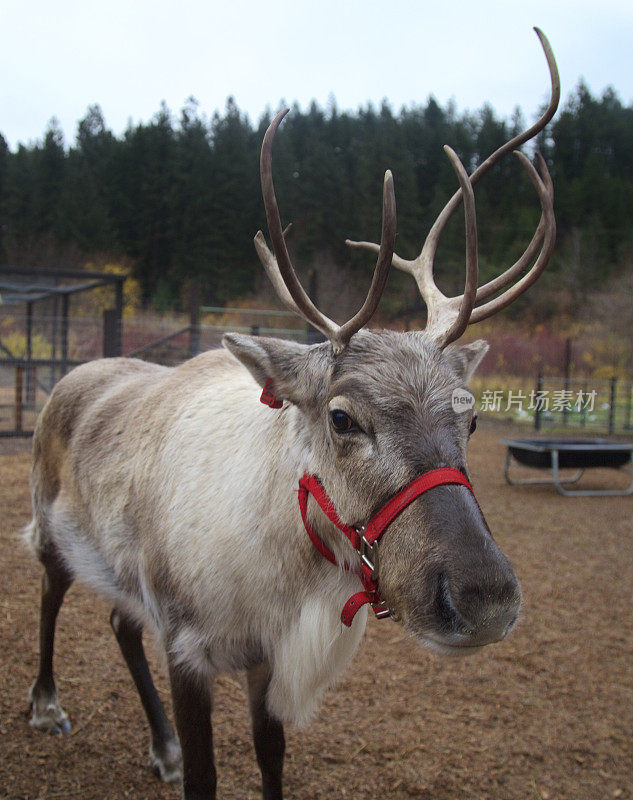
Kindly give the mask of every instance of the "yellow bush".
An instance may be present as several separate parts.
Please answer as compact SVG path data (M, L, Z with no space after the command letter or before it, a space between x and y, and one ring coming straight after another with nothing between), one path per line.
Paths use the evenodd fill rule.
M2 344L11 352L14 357L21 358L26 357L27 345L27 339L26 334L15 331L2 336ZM51 358L51 344L46 338L39 334L34 334L31 338L31 354L33 358Z
M87 263L85 269L115 275L127 275L127 278L123 285L123 319L133 318L136 312L141 306L142 293L139 281L129 276L127 269L120 264L108 264L103 267L97 268L93 263ZM101 316L104 310L114 307L114 289L110 286L103 286L83 293L78 301L74 313L78 316Z

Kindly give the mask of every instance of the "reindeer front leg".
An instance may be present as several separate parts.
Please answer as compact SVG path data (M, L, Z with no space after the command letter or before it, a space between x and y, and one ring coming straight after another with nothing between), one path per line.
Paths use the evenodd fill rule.
M171 656L168 664L175 721L182 753L183 771L183 800L216 800L216 771L214 763L211 716L212 696L211 688L202 677L197 675L189 668L181 663L175 663Z
M145 654L142 639L142 627L115 607L111 613L110 622L127 665L136 686L151 729L150 764L157 775L163 780L169 782L180 782L182 778L180 749L178 741L166 714L153 682Z
M282 724L278 720L271 716L266 707L266 696L270 680L270 669L268 664L261 664L247 672L251 715L253 728L253 736L257 759L262 775L263 800L282 800L282 774L285 746L285 738Z

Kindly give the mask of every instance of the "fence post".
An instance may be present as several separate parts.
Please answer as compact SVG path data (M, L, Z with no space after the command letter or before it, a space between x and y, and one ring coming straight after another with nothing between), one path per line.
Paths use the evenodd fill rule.
M68 349L69 308L69 294L62 294L62 310L61 333L61 378L67 373Z
M537 382L535 404L535 413L534 417L535 425L535 430L540 430L541 426L541 404L540 400L541 396L543 382L543 378L542 373L538 373Z
M37 391L37 368L29 364L26 368L26 406L31 409L35 408Z
M119 318L117 309L105 309L103 312L103 357L106 358L120 356L121 354L119 328Z
M196 281L190 286L190 317L189 340L189 357L194 357L198 355L200 351L200 284Z
M565 347L565 360L564 371L565 377L564 381L565 401L562 405L563 426L567 426L568 422L568 409L566 400L568 395L571 379L572 349L572 339L567 337Z
M49 380L49 392L53 388L57 380L57 374L55 362L57 358L57 328L59 304L59 297L56 293L53 298L52 322L51 329L51 362Z
M32 340L33 318L33 302L27 302L27 317L26 324L27 328L26 335L26 359L28 363L32 360ZM29 367L26 372L26 403L30 406L34 405L35 401L35 386L32 381L32 371Z
M613 435L615 424L616 388L617 382L617 378L613 376L610 380L610 399L609 403L610 407L609 410L608 433Z
M23 386L24 370L22 366L18 365L15 369L15 404L14 408L15 414L15 431L20 433L23 429Z
M118 276L115 286L115 309L117 317L116 336L116 342L115 347L117 356L122 355L122 327L123 305L123 287L127 276L123 275L124 276Z

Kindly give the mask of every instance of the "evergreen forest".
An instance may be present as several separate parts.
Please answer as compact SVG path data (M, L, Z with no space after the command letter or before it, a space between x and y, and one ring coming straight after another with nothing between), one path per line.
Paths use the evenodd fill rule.
M253 235L266 226L259 184L259 147L273 113L267 113L255 126L230 97L223 112L207 118L192 98L176 116L164 104L150 121L132 125L119 137L109 130L99 105L90 107L78 126L74 142L67 143L54 119L40 140L12 151L0 134L0 263L14 267L124 263L141 284L144 305L161 311L183 307L187 287L194 281L201 285L205 304L223 305L257 291L263 275L252 244ZM305 110L295 107L285 119L275 141L274 164L277 194L284 224L294 223L288 242L298 268L305 276L314 264L327 264L365 286L374 267L368 253L346 249L345 238L379 240L381 189L385 168L394 173L398 211L398 253L406 257L415 257L435 217L457 187L457 179L441 147L447 142L454 148L469 171L507 139L531 123L518 108L511 119L500 119L489 105L473 112L460 112L451 104L443 108L431 96L426 103L395 112L385 100L381 107L366 106L353 113L339 111L333 99L325 110L314 104ZM556 253L539 290L538 311L543 317L580 308L594 289L633 270L633 105L625 106L611 88L596 98L581 81L535 144L546 158L554 181L558 234ZM509 157L476 186L482 282L512 263L528 244L540 216L538 198L516 158ZM435 265L441 287L454 292L463 278L463 220L460 209L446 229ZM394 315L415 311L418 296L408 288L412 279L399 275L390 281L386 310Z

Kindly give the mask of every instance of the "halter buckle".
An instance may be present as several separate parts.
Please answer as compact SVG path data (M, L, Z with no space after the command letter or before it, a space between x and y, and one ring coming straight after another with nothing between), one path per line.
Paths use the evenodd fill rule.
M365 537L366 526L355 529L359 535L359 547L357 551L363 564L370 570L372 579L377 580L378 562L378 553L377 544L371 544Z
M380 602L371 603L371 606L377 619L381 619L386 618L392 616L390 609L387 606L384 600L378 601Z

